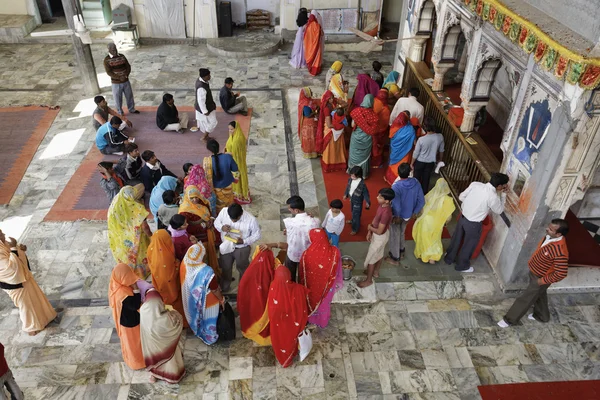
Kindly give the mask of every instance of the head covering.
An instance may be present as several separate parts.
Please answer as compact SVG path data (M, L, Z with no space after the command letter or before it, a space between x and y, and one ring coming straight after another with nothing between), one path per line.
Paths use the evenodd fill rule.
M312 92L310 88L311 87L306 86L301 89L304 94L305 97L307 98L311 98L312 96Z
M329 99L333 98L333 93L328 89L323 95L321 99L321 106L319 112L319 117L317 130L316 141L316 148L318 153L322 153L324 150L324 129L325 119L330 113L327 111Z
M376 97L376 98L387 104L388 94L388 90L384 89L380 89L377 94Z
M184 189L190 186L196 186L199 190L205 201L208 202L213 193L211 187L207 181L205 171L202 165L198 164L194 164L190 169L188 174L188 178L185 184Z
M177 186L178 182L177 178L170 176L163 176L152 190L149 203L150 209L155 218L157 217L158 208L164 203L162 196L165 191L170 190L176 191Z
M122 302L129 296L133 296L133 290L130 286L136 283L139 278L129 266L119 262L112 271L109 286L109 291L108 293L109 305L112 309L114 319L118 335L120 336L121 330L120 318L122 309Z
M395 96L396 95L400 93L400 89L397 84L391 83L385 86L389 91L389 97Z
M139 194L139 187L125 186L120 191L113 200L109 208L107 217L108 229L108 237L109 243L113 256L117 262L124 263L134 270L139 277L143 279L148 275L146 252L150 239L142 230L141 225L148 216L148 212L143 204L136 200Z
M337 74L333 75L329 83L329 89L337 99L341 99L345 101L347 100L347 94L344 90L343 83L343 78L341 74L337 73Z
M275 268L279 263L274 257L273 252L269 249L262 251L257 248L252 261L246 270L239 284L238 291L238 297L245 300L238 303L238 312L240 316L240 327L244 336L245 337L254 341L260 345L271 345L268 313L266 309L270 285L274 278Z
M205 256L206 250L204 246L200 242L193 245L188 249L184 258L185 265L189 267L197 267L205 264L203 260Z
M370 94L367 94L363 99L360 105L360 107L367 108L372 108L374 103L374 96Z
M190 185L185 189L183 202L181 204L178 211L180 214L185 212L199 216L203 221L207 221L210 219L211 215L208 207L209 203L199 204L193 203L191 199L197 198L204 202L205 200L200 191L196 186Z
M275 271L274 278L269 290L267 310L270 322L270 333L273 350L278 361L283 367L287 367L292 364L294 358L298 351L298 336L304 329L306 325L308 317L305 287L292 281L289 269L284 266L280 266Z
M300 8L298 14L296 22L298 27L301 27L305 25L308 21L308 12L306 8Z
M199 71L199 76L202 78L208 76L210 73L209 69L204 68L200 68Z
M373 97L376 96L380 88L378 84L367 74L359 74L357 77L358 82L355 91L354 95L353 102L355 106L359 106L362 102L364 98L367 94L371 94Z
M166 229L159 229L152 235L150 245L149 244L147 255L149 267L152 275L152 283L161 295L166 304L173 305L180 298L179 266L175 261L175 248L171 237Z
M341 257L340 250L336 247L330 244L325 230L317 227L309 232L310 245L301 257L299 268L299 283L304 285L308 290L308 303L309 317L317 312L322 302L332 289L338 280L336 290L343 286L341 271ZM326 304L327 318L323 321L326 324L329 318L329 304Z
M387 76L383 83L383 86L385 86L390 83L396 84L398 80L399 76L399 73L396 71L391 71Z
M415 131L412 125L408 123L409 121L407 114L405 112L401 112L391 125L390 130L390 165L394 165L403 159L408 154L412 151L416 137L415 136Z
M322 17L319 12L317 12L314 8L311 12L311 15L315 17L318 23L321 27L322 29L323 25L323 22Z
M341 70L343 65L341 61L335 61L332 65L330 69L334 71L335 73L339 73Z

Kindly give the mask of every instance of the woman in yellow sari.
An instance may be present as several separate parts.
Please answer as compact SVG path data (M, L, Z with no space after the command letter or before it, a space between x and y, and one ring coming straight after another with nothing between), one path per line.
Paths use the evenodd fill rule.
M188 234L196 237L204 246L206 250L207 262L215 271L215 273L220 279L220 271L216 249L216 238L209 208L209 203L207 199L203 197L199 189L195 186L191 185L186 188L184 192L184 198L182 203L179 208L179 214L183 215L186 219L188 226L186 230Z
M341 78L341 70L343 65L341 61L337 60L339 61L335 61L327 72L326 77L326 90L329 89L331 80L334 75L339 74Z
M344 87L344 82L342 74L339 73L332 76L331 80L328 86L328 90L332 93L335 99L339 106L346 106L348 101L348 94Z
M238 181L233 183L233 192L235 201L239 204L248 204L252 202L249 193L249 189L247 167L246 161L247 149L247 141L239 123L235 121L230 122L228 127L229 131L229 137L226 144L225 152L232 155L238 168L239 176Z
M123 263L131 267L138 277L144 279L150 274L147 257L147 251L152 233L146 221L149 214L141 200L144 193L144 187L142 183L135 186L124 186L113 200L108 211L108 240L114 258L117 263Z
M451 217L455 209L455 205L450 193L450 189L448 184L443 178L439 178L435 186L425 197L425 205L420 216L416 221L413 228L413 238L415 242L415 249L414 253L415 257L425 262L432 264L440 260L443 254L443 248L441 239L444 226Z

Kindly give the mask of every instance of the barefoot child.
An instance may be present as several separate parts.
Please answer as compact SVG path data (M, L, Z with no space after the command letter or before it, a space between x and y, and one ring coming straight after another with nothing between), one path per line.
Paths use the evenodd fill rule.
M339 237L343 230L345 221L345 217L341 210L343 207L342 201L338 199L333 199L330 204L330 209L327 213L323 221L322 226L325 230L329 240L333 246L339 247Z
M379 269L383 260L385 248L389 238L389 232L388 228L392 220L392 213L391 202L395 196L394 191L390 188L384 188L379 191L377 199L379 206L375 217L372 223L368 225L367 239L370 243L367 255L364 264L367 269L367 278L356 285L360 288L368 287L373 283L372 278L379 276Z
M358 166L354 166L349 170L350 175L345 192L344 200L350 198L352 219L346 222L351 224L352 230L351 235L356 235L360 228L360 220L362 213L363 199L366 203L366 209L368 210L371 204L368 189L362 178L363 173L362 168Z

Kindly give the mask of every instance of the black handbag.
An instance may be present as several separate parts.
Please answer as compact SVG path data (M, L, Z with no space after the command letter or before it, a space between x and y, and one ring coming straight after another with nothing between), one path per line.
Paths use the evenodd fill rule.
M229 302L225 302L223 308L220 312L217 321L217 325L218 341L229 341L234 340L236 336L235 317L233 310Z

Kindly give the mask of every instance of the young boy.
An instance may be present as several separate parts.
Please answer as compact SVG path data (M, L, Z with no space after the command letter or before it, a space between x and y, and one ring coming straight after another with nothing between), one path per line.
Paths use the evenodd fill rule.
M327 213L323 221L322 226L325 230L330 241L333 246L339 247L339 237L344 227L345 217L341 210L343 207L342 201L338 199L335 199L330 202L330 209Z
M375 81L376 81L380 88L383 86L384 79L383 75L380 71L382 67L381 63L378 61L373 61L372 65L373 69L373 72L371 72L371 78Z
M158 220L157 224L159 229L166 229L172 217L178 213L179 204L179 198L176 193L172 190L167 190L162 194L162 198L164 203L160 205L157 212Z
M124 185L124 181L116 172L113 168L113 164L107 161L103 161L98 164L98 169L102 177L100 181L100 185L106 194L108 198L110 203L113 199L119 192Z
M363 174L362 168L358 166L353 166L349 172L350 175L345 192L344 200L350 198L352 219L347 221L352 227L351 235L356 235L360 228L360 220L362 213L363 199L366 203L366 209L368 210L371 205L368 189L362 178Z
M392 212L391 203L395 196L394 191L390 188L384 188L379 191L377 198L379 206L375 217L372 223L368 225L367 239L370 243L367 255L364 264L367 270L367 278L356 285L360 288L368 287L373 284L372 277L379 277L379 269L383 259L386 245L389 239L389 232L388 228L393 218Z
M186 229L188 225L185 216L176 213L170 220L168 230L171 234L174 245L176 259L183 260L188 249L194 244L199 243L196 237L187 233Z

